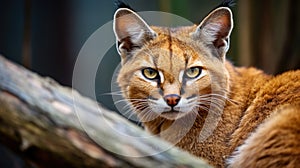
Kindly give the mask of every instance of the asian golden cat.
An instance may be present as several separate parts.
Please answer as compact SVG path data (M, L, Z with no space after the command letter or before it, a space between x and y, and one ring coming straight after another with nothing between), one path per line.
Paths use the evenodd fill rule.
M117 48L122 60L122 65L118 77L118 83L122 90L124 96L129 102L143 124L147 131L158 136L195 155L205 159L212 165L216 167L232 167L236 168L257 167L300 167L300 71L290 71L277 76L268 75L257 69L253 68L236 67L226 60L226 53L229 48L229 39L233 26L232 11L227 7L219 7L214 10L198 25L174 28L149 26L137 13L128 8L119 8L114 14L114 30L117 41Z

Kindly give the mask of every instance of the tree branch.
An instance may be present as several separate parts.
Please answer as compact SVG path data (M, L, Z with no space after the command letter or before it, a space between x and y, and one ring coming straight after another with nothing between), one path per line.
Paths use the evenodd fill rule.
M71 167L198 167L209 167L205 162L173 147L163 152L161 151L170 147L171 145L157 138L130 138L135 137L149 136L146 132L115 113L107 110L96 102L82 96L76 91L66 87L61 86L50 78L43 78L20 66L14 64L0 56L0 141L29 160L40 167L66 166ZM129 157L131 156L147 156L145 157ZM79 121L76 115L81 116Z

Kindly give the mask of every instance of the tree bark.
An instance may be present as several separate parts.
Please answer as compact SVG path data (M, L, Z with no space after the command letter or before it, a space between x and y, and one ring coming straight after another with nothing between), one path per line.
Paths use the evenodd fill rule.
M1 143L18 153L25 159L38 167L123 167L198 167L210 167L204 161L174 147L160 153L163 149L171 146L158 138L146 138L142 139L134 138L130 138L130 136L136 137L149 136L146 132L115 113L105 109L96 102L82 96L77 92L71 88L63 87L50 78L45 77L41 77L20 66L13 63L0 56L0 139ZM118 134L114 133L111 128L117 131ZM131 156L146 156L144 157L129 157ZM79 121L77 116L81 116Z

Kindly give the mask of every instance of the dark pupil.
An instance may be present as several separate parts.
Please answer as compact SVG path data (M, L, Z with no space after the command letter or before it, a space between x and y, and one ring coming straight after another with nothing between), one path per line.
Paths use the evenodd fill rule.
M191 68L192 75L194 73L195 73L196 68Z
M148 70L151 77L152 76L155 74L155 71L151 69Z

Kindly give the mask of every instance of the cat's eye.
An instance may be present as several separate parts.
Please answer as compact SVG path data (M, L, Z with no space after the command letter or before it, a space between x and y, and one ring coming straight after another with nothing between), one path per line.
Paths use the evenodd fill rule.
M188 69L187 69L185 73L185 76L188 78L192 79L196 78L201 74L202 70L202 68L200 67L192 67Z
M154 79L158 79L159 75L158 76L158 71L154 69L150 68L146 68L142 70L142 74L148 79L153 80Z

